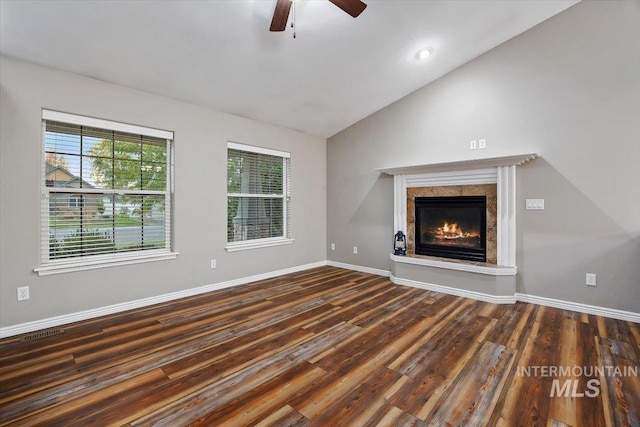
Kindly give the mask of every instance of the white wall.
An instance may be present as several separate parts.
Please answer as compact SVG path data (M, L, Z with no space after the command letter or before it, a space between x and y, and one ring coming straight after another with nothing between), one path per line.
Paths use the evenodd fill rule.
M320 138L118 86L6 58L0 57L0 328L8 326L145 298L325 260L326 231L326 141ZM175 131L175 199L174 222L175 250L181 254L174 260L39 277L32 270L38 266L40 250L39 233L41 145L41 108L50 109ZM291 245L229 253L224 250L226 242L226 145L228 140L292 152L292 231L295 242ZM31 300L17 303L16 286L30 285ZM209 269L209 259L217 259L217 270Z
M345 130L328 140L328 244L336 242L336 251L327 250L329 260L388 270L393 231L393 179L374 172L375 168L432 163L536 152L543 157L518 168L518 292L640 313L640 24L640 1L583 1ZM545 198L545 211L524 211L524 198ZM487 150L469 151L469 140L487 138ZM585 272L598 274L598 288L585 287ZM353 245L358 245L358 255L352 254Z

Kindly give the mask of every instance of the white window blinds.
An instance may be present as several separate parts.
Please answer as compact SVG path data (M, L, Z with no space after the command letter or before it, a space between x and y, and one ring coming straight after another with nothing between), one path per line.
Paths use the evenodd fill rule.
M227 209L227 237L229 243L252 241L256 241L264 239L290 239L290 157L289 153L232 143L228 143L227 174L228 202Z
M43 265L111 258L134 257L145 254L169 252L171 247L171 155L172 133L140 127L44 110L43 115L43 148L41 230Z

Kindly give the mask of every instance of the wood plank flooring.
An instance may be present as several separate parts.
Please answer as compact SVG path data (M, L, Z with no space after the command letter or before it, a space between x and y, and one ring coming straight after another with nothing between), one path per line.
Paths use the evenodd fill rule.
M0 341L0 426L144 426L149 425L258 426L640 426L640 324L528 304L497 305L392 284L387 278L330 267L324 267L65 326L62 334L26 341L14 336Z

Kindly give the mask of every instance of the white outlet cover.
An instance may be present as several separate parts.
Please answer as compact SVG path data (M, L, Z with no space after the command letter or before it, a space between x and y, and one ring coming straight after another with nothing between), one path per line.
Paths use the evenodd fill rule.
M335 251L336 245L335 247L335 243L331 243L330 247L332 251Z
M470 149L472 150L476 150L477 148L477 141L475 140L471 140L470 143Z
M481 149L485 149L487 144L486 143L486 139L482 139L478 140L478 148Z
M30 297L29 291L29 287L27 286L23 286L25 287L18 287L17 290L17 297L18 301L28 300Z
M210 261L210 268L213 269L217 268L217 263L215 259L214 259Z
M356 254L358 253L358 249L357 246L354 246L353 249L353 253Z
M596 278L597 278L596 274L588 273L586 275L586 285L591 286L597 286L597 282Z

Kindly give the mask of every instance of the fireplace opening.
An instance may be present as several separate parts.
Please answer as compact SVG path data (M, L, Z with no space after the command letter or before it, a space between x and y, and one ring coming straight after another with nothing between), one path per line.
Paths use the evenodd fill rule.
M415 254L475 261L486 262L486 196L459 196L455 197L415 197Z

